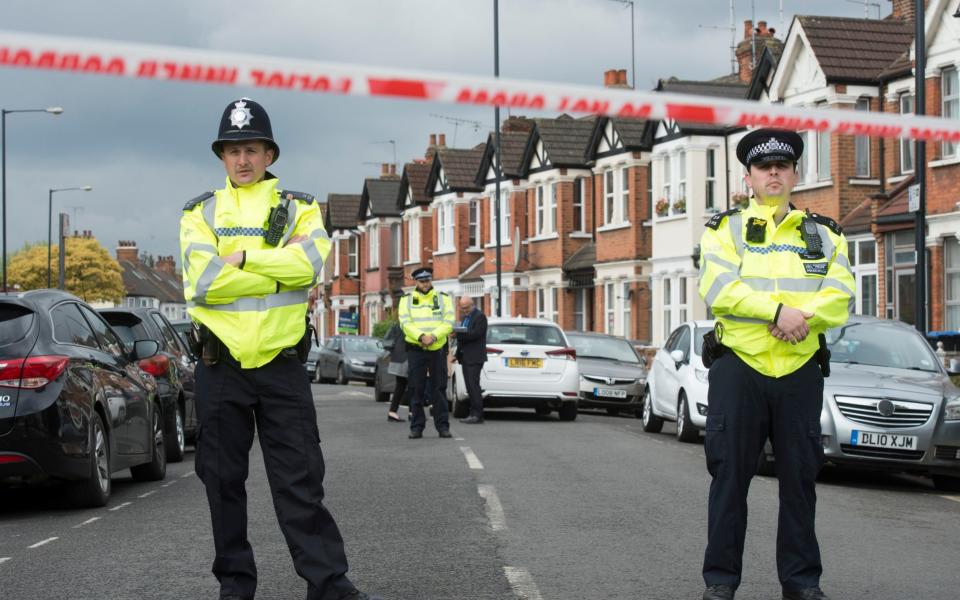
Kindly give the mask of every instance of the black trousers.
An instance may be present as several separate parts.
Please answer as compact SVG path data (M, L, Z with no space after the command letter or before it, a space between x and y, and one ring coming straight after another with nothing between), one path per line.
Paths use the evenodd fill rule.
M705 448L708 469L713 478L709 491L708 540L703 567L703 577L707 585L723 584L736 588L740 585L747 518L747 496L750 482L757 469L759 456L769 435L775 452L780 504L776 552L779 579L784 590L793 591L818 586L822 570L821 558L815 530L816 478L823 462L820 421L823 393L823 378L817 362L813 358L797 371L781 378L768 377L756 372L731 351L727 351L710 367Z
M408 344L408 384L410 391L409 407L411 418L411 431L423 432L426 422L424 407L425 394L429 393L433 408L432 409L434 424L438 432L449 431L449 414L446 396L447 374L447 356L446 347L439 350L429 351L413 344Z
M483 365L482 363L476 363L474 364L462 364L461 368L467 393L470 400L470 416L474 416L483 420L483 402L480 384L480 377Z
M266 366L243 370L224 348L220 360L215 366L198 365L196 376L197 400L200 422L196 451L196 473L204 484L210 509L216 555L212 570L220 583L222 595L253 599L258 583L253 551L247 537L247 501L245 483L248 473L248 459L256 425L277 518L293 559L296 571L308 584L307 600L335 600L356 589L346 576L348 567L341 535L332 516L322 504L325 467L320 445L316 413L307 375L300 361L286 350Z
M404 397L408 390L407 382L407 378L397 376L396 379L395 390L391 397L391 402L389 408L389 412L396 413L398 410Z

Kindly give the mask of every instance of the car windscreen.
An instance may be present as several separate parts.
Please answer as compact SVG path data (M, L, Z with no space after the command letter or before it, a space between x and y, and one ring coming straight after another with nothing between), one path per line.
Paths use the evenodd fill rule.
M575 335L568 335L568 339L575 349L579 358L592 358L613 360L631 363L640 364L640 360L633 348L626 340L620 338L599 336Z
M106 320L128 348L132 348L135 341L154 339L141 321L137 318L130 315L126 315L119 313L100 313Z
M937 359L930 346L917 332L890 324L863 322L853 322L841 327L828 330L826 335L828 346L831 352L831 362L909 369L934 372L938 371Z
M345 352L368 352L375 353L382 350L382 346L379 340L367 339L353 339L348 337L344 339Z
M493 324L488 327L487 338L487 344L514 344L556 346L565 347L566 342L559 328L547 325L521 324Z
M703 336L714 329L711 327L696 327L694 334L694 348L695 354L699 356L702 355Z
M29 331L33 323L36 314L28 308L16 304L2 303L0 306L0 346L4 346L21 340Z

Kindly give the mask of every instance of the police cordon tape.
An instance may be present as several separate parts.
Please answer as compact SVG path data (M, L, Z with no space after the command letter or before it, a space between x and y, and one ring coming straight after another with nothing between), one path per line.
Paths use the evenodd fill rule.
M481 76L420 71L163 46L13 32L0 30L0 66L6 67L233 86L441 102L474 106L498 106L524 110L668 120L690 123L740 127L779 127L787 129L823 131L841 134L935 141L960 142L960 120L864 111L804 108L701 96L550 83Z

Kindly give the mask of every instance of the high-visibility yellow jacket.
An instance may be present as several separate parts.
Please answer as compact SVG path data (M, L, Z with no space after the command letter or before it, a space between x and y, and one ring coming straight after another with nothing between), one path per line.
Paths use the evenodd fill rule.
M799 230L805 212L794 209L789 211L779 225L774 223L775 207L760 205L752 198L748 207L716 215L709 220L701 241L700 277L699 292L721 326L723 345L731 349L756 371L769 376L779 377L792 373L808 361L818 348L817 334L845 323L854 306L855 281L847 255L847 243L839 226L827 217L811 214L823 244L820 254L809 253ZM780 303L815 314L809 321L810 334L803 342L793 345L773 337L766 327L773 321ZM747 242L747 226L752 217L766 221L764 242Z
M401 298L398 309L398 318L407 342L419 345L419 338L424 334L430 334L437 337L435 342L425 349L430 350L437 350L443 347L453 329L455 321L455 313L452 299L448 294L439 292L433 288L425 294L415 289Z
M267 172L267 178L258 183L235 188L228 178L225 188L199 196L185 205L180 225L180 234L185 296L190 316L207 327L220 339L243 368L255 368L268 363L284 349L294 346L303 336L309 289L315 284L330 247L330 240L324 228L319 208L311 195L280 190L276 178ZM277 247L266 245L265 238L270 210L281 202L281 192L284 200L290 195L288 224ZM240 250L247 252L241 269L227 264L221 258ZM306 240L285 246L290 237L304 235Z

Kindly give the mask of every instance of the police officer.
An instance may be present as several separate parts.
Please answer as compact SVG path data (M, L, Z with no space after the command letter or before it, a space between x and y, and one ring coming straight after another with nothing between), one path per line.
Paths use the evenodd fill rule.
M196 452L196 472L204 484L210 508L216 556L212 569L220 584L220 600L253 600L258 579L253 552L247 538L246 481L249 455L256 426L278 519L299 575L307 581L307 600L369 599L346 578L348 567L341 535L331 515L322 504L324 465L311 389L296 348L304 339L308 291L315 282L331 245L312 195L280 189L278 179L267 170L280 156L267 113L259 103L243 98L226 106L212 150L224 163L227 176L224 188L203 194L185 204L180 231L186 298L190 317L200 325L203 360L197 370L197 393L200 424Z
M796 209L790 204L791 189L797 180L796 164L803 151L803 140L794 132L762 128L749 133L738 143L737 156L746 169L745 179L754 192L748 207L717 214L708 221L701 242L700 293L716 317L716 335L721 345L710 368L705 453L712 480L709 493L708 538L703 567L704 600L731 600L740 582L747 517L747 491L768 435L773 445L777 464L780 504L776 556L784 600L826 600L819 586L822 566L815 530L815 480L823 460L820 424L824 369L830 368L820 334L847 321L854 294L854 280L847 257L847 244L839 226L832 219Z
M398 319L403 330L408 352L408 384L411 388L410 407L411 421L409 439L421 439L425 425L425 417L423 405L425 388L430 385L430 397L434 400L432 412L435 426L441 438L450 438L448 408L446 398L447 368L447 338L453 330L455 316L452 298L447 294L439 292L432 287L432 268L420 268L413 271L412 276L416 283L416 288L401 298L398 310Z

